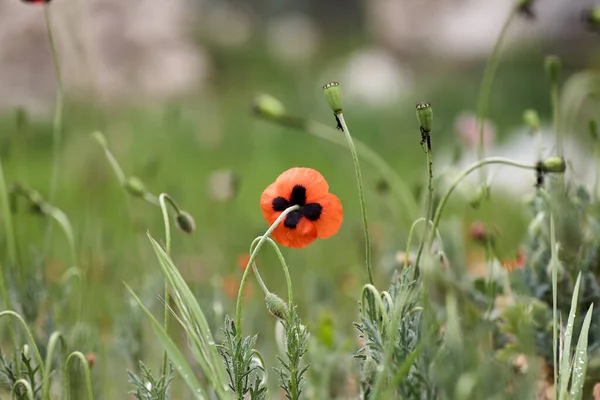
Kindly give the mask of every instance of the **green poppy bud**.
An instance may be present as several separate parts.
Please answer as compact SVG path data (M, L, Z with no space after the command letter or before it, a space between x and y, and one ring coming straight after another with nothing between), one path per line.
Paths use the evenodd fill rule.
M588 123L589 131L591 136L594 141L598 141L599 138L598 133L597 122L595 119L591 119Z
M379 365L375 359L369 355L368 355L364 362L362 374L364 382L373 383L377 380L376 379Z
M107 146L107 141L103 133L99 131L96 131L92 133L92 137L96 140L98 144L104 148L108 147Z
M426 132L430 132L432 127L433 114L432 111L431 104L426 102L418 102L416 105L416 114L420 125L422 129Z
M131 195L135 197L142 197L145 195L146 191L145 187L142 181L138 177L132 176L126 179L124 186L125 190Z
M545 69L548 76L551 82L553 83L557 82L561 67L561 63L560 58L554 55L546 56L545 63Z
M285 106L279 100L274 97L267 94L260 94L254 99L252 108L255 114L268 119L277 119L285 116L286 112Z
M554 156L548 158L541 162L541 167L542 171L552 173L564 173L566 169L566 163L563 157Z
M539 131L540 124L539 117L536 111L531 109L529 109L524 111L523 115L523 119L526 125L534 132Z
M176 224L177 228L186 233L190 234L194 232L196 228L195 222L192 216L188 213L182 210L176 217Z
M24 344L22 348L22 353L23 357L28 359L30 355L30 349L28 344Z
M271 315L275 317L283 320L287 319L289 314L289 310L287 305L281 298L276 295L272 293L268 293L265 299L267 309Z
M330 82L323 86L324 95L330 107L335 114L342 113L342 100L341 89L338 82Z

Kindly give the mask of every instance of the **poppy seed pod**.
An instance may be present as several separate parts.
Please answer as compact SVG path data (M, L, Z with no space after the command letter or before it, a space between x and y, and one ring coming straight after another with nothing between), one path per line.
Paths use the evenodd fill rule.
M186 233L190 234L194 232L196 228L195 222L192 216L188 212L182 211L176 215L176 224L177 228Z
M524 111L523 115L523 119L526 125L533 131L538 131L540 126L540 123L538 114L535 110L529 109Z
M265 298L266 305L267 309L271 315L282 320L286 320L288 318L289 312L288 306L286 304L281 298L276 295L272 293L268 293Z
M279 100L274 97L267 94L261 94L256 96L253 102L252 108L254 113L262 117L269 119L277 119L285 116L286 112L285 106Z
M135 197L143 197L146 192L145 186L142 181L138 178L134 176L131 176L126 179L124 186L125 190L130 194Z
M566 169L566 163L563 157L554 156L548 158L541 162L541 168L544 172L555 173L564 173Z
M416 114L420 125L422 129L426 132L430 132L432 127L432 123L433 115L432 111L431 104L426 102L417 102L416 105Z
M546 56L545 63L545 69L548 76L551 82L557 82L561 67L561 63L560 58L554 55Z
M341 89L338 82L330 82L323 86L324 95L330 107L335 114L342 113L342 100Z
M598 137L597 122L595 119L591 119L588 123L589 131L591 136L594 141L598 141L599 135Z
M104 148L108 147L107 146L107 142L106 138L103 133L99 131L96 131L91 134L91 135L93 138L98 144Z

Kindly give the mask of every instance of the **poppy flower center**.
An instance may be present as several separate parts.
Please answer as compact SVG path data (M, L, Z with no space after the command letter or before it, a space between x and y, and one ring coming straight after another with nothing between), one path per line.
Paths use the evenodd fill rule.
M301 185L295 185L292 190L289 199L279 196L273 199L272 204L273 211L280 212L294 205L301 207L297 210L289 213L284 220L284 226L291 229L295 229L300 221L304 217L311 221L316 221L321 217L322 207L319 203L306 203L306 188Z

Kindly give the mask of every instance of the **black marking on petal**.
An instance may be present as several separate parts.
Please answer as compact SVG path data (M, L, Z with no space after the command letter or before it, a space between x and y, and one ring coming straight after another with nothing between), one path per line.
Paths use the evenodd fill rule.
M284 198L280 196L275 198L274 198L272 202L272 207L274 211L279 212L283 211L290 206L290 203Z
M284 226L287 228L291 229L295 229L300 221L303 215L300 211L293 211L287 215L284 221Z
M291 195L290 202L295 205L304 206L306 203L306 189L304 186L300 185L295 185L293 189L292 190Z
M319 203L310 203L301 208L301 212L305 217L311 221L315 221L319 220L323 208L322 207Z

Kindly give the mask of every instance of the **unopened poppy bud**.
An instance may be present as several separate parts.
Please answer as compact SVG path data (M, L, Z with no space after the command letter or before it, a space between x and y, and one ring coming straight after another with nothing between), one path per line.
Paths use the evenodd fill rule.
M563 157L554 156L548 158L541 162L541 167L544 172L555 173L564 173L566 169L566 163Z
M284 320L288 319L289 311L288 307L286 304L281 298L276 295L272 293L268 293L265 298L266 306L270 314L277 318Z
M195 222L192 216L185 211L181 211L176 217L176 226L182 231L186 233L190 234L194 232L196 227Z
M29 358L30 354L30 349L28 344L24 344L22 348L22 356L25 358Z
M561 61L556 55L546 56L545 63L545 69L548 76L551 82L557 82L561 67Z
M108 147L107 146L107 142L105 137L103 133L99 131L96 131L92 133L92 137L96 140L98 144L104 148Z
M274 97L267 94L260 94L254 98L252 109L255 113L260 116L270 119L277 119L283 117L286 113L285 106L279 100Z
M430 132L432 127L432 123L433 115L432 111L431 104L426 102L418 102L416 105L416 114L420 125L422 129L426 132Z
M469 203L474 209L478 209L479 207L483 201L488 199L490 194L490 191L488 186L487 185L483 185L478 188L475 193L470 200Z
M335 114L342 113L342 98L341 89L338 82L330 82L323 86L324 95L330 107Z
M590 134L593 140L596 141L599 139L598 133L597 122L595 119L591 119L588 124Z
M126 179L124 186L125 190L130 194L135 197L143 197L146 192L145 186L142 181L138 178L134 176L131 176Z
M531 130L535 132L539 131L540 123L538 114L535 110L529 109L523 113L523 119L525 123Z

